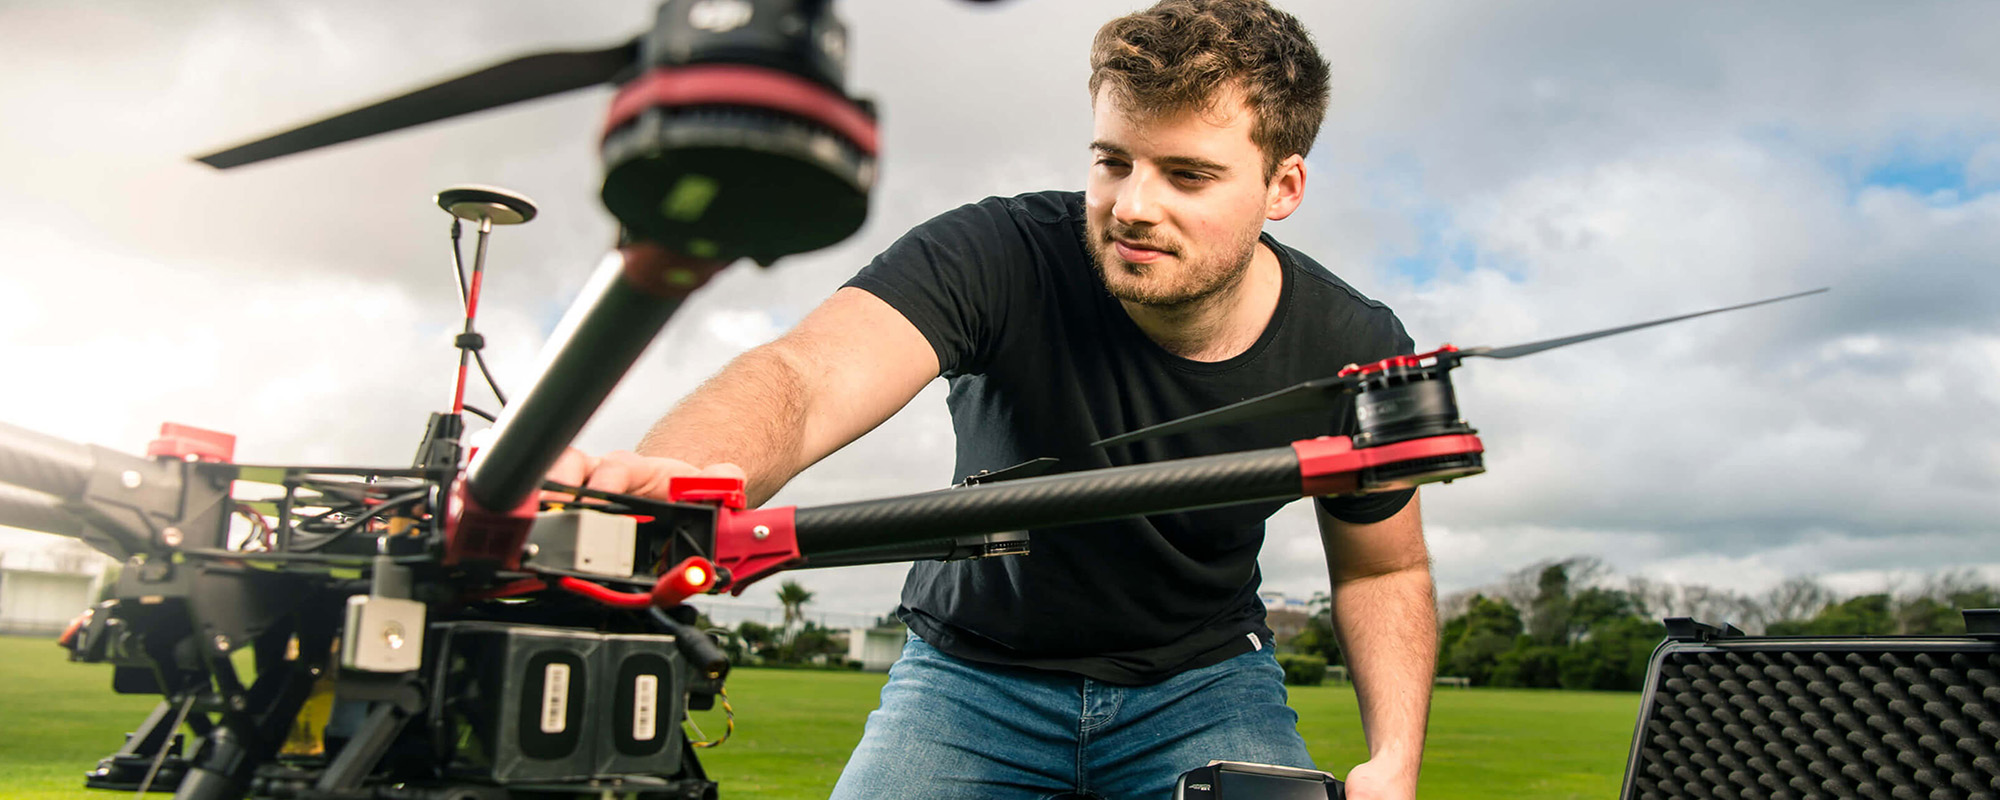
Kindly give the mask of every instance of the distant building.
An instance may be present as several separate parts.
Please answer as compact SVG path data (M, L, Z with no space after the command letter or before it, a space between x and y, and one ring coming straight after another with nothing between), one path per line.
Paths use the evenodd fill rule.
M57 633L93 603L102 585L109 559L79 543L74 546L60 546L0 552L0 634L27 635L45 635Z
M908 635L908 629L899 625L882 627L856 627L848 630L848 660L859 662L864 670L881 672L886 671L899 658Z

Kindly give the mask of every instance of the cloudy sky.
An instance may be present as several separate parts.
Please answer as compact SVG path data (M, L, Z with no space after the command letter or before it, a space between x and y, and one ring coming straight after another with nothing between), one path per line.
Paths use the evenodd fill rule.
M1308 200L1275 234L1399 311L1420 347L1514 343L1825 285L1832 294L1514 361L1476 363L1457 373L1462 409L1487 442L1489 475L1426 491L1425 512L1441 590L1478 586L1537 559L1595 554L1623 573L1757 591L1791 575L1819 574L1850 591L1877 590L1905 575L1972 565L1999 579L2000 459L1992 413L2000 401L2000 20L1984 4L1293 3L1335 68L1333 108L1309 162ZM237 433L239 461L395 465L407 463L426 414L450 401L457 310L438 189L468 181L510 187L539 201L540 219L495 233L481 320L502 385L523 391L539 346L611 238L592 146L610 90L585 91L222 174L187 157L524 53L619 43L651 24L651 2L9 2L0 17L0 419L75 440L139 451L164 419ZM911 224L983 195L1081 186L1087 161L1086 48L1095 27L1133 2L840 3L853 32L852 87L882 106L885 155L868 225L848 242L765 269L738 265L685 307L581 437L594 450L629 447L655 416L734 355L778 335ZM876 432L797 479L775 502L804 505L928 490L953 480L941 383ZM1309 512L1297 504L1275 517L1264 560L1267 586L1303 596L1325 586ZM879 613L893 607L900 567L799 572L822 610Z

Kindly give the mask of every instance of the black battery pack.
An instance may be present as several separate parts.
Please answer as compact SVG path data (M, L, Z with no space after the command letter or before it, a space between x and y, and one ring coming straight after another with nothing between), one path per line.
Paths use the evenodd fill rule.
M432 708L434 734L449 776L501 785L540 782L603 781L639 777L653 781L677 774L683 766L684 740L679 727L686 707L686 668L671 636L619 634L486 622L457 622L432 625L432 635L443 655L432 679L438 697Z
M2000 639L1985 635L1950 637L1751 637L1682 619L1668 620L1669 638L1653 653L1621 795L1626 800L1879 798L2000 800Z
M1216 761L1184 773L1177 782L1174 800L1345 800L1344 783L1329 773L1308 769L1241 762Z

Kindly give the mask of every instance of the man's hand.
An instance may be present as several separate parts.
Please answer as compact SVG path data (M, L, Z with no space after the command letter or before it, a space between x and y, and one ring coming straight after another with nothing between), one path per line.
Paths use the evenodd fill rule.
M1416 794L1417 772L1385 761L1368 761L1353 767L1345 779L1346 796L1352 800L1414 800Z
M700 468L678 459L642 456L626 451L613 451L595 458L574 447L565 450L547 475L547 480L607 492L638 495L661 500L667 499L669 480L674 477L705 476L744 478L745 472L735 464L719 463ZM558 501L572 499L557 493L544 491L543 499Z

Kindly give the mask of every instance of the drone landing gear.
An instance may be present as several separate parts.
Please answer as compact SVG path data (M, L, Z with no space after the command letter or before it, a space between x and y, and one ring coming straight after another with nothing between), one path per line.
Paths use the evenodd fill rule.
M134 793L147 784L151 774L150 788L155 791L170 791L179 785L188 767L182 755L182 736L175 732L183 717L181 705L163 699L134 732L128 734L125 745L117 752L100 760L96 768L86 774L86 787Z

